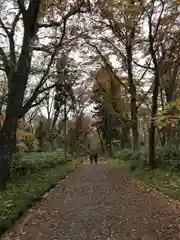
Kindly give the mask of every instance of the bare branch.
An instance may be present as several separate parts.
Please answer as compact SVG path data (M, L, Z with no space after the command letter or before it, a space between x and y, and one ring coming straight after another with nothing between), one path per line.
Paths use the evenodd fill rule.
M24 0L18 0L17 2L20 10L23 16L23 20L25 18L26 8L25 7Z
M106 37L105 36L103 40L107 41L114 49L118 52L125 62L127 61L126 57L120 49L111 41Z
M38 23L37 26L39 28L46 28L57 27L61 26L62 22L63 21L51 21L48 23Z
M48 47L46 46L34 46L33 49L35 51L39 51L51 54L52 53Z
M35 102L39 94L43 93L55 87L55 84L54 84L52 85L51 86L40 89L39 88L38 89L39 85L37 86L32 95L26 102L23 107L22 111L21 115L22 113L22 116L26 114L29 110L29 109L38 105L36 101L35 105L32 103ZM46 99L48 93L46 93L46 95L38 101L39 104L43 102L44 100L45 99Z
M10 33L13 37L15 30L17 23L19 20L21 13L21 11L19 11L15 17L12 23L12 27Z
M66 33L66 27L68 19L72 16L79 12L80 10L81 5L77 7L77 6L72 7L68 13L64 16L63 21L63 27L61 37L58 43L55 47L53 53L52 51L51 57L46 70L43 75L38 85L35 89L31 97L24 106L22 112L26 112L31 108L32 104L36 99L39 94L40 92L41 94L41 88L47 80L50 69L54 61L56 55L58 51L61 47Z
M138 104L136 108L138 109L145 100L148 95L151 91L153 87L154 84L153 83L147 92L146 92L142 98L140 103Z
M139 67L140 67L150 70L154 70L154 68L150 67L150 66L152 59L151 59L147 65L147 66L139 64L138 62L134 60L133 63Z
M12 24L11 30L8 30L8 29L2 20L1 18L0 20L0 24L5 32L9 40L10 56L10 60L8 64L11 65L11 70L12 72L14 68L15 70L16 62L15 46L14 39L14 34L15 28L21 14L20 10L15 17Z
M44 96L36 101L35 103L31 105L31 108L35 107L39 105L48 97L48 93L46 93L45 96Z
M159 29L159 27L161 23L163 12L164 12L165 2L161 1L162 5L162 6L158 19L156 26L156 28L154 34L154 41L156 37Z
M106 59L96 45L94 45L86 40L86 43L93 48L94 48L99 55L103 61L107 68L119 83L129 92L129 88L125 85L127 84L124 84L116 74L114 71L112 66L108 63Z

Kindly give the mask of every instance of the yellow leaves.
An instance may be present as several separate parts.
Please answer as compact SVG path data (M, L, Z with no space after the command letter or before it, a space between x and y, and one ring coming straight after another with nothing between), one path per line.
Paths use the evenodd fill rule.
M125 118L127 115L127 110L128 112L127 105L126 98L125 98L123 90L121 87L120 82L125 82L127 81L127 77L121 76L117 78L114 78L111 73L106 67L102 67L97 73L95 77L95 82L93 86L92 92L94 95L92 99L94 99L95 103L100 104L103 108L106 113L114 116L119 119L121 118Z
M93 92L98 91L98 90L102 92L104 91L108 93L108 92L112 90L114 92L112 93L119 92L120 88L120 84L118 80L114 78L108 69L104 67L102 67L97 73L95 77L96 82L95 83L93 87Z
M30 132L28 132L22 129L17 129L17 132L16 133L18 137L34 137L34 134Z
M48 17L52 17L54 16L55 18L55 13L57 14L58 11L63 11L65 10L67 5L66 2L67 1L61 0L43 0L45 1L41 1L40 12L39 16L40 18L46 16L48 19Z
M176 105L180 106L180 99L176 99Z
M126 76L122 76L118 77L119 81L125 83L129 82L128 81L128 77Z
M164 115L160 114L158 115L157 116L157 120L160 121L164 121L166 118Z
M96 82L96 87L101 89L102 87L102 90L106 90L108 91L110 87L111 83L111 78L112 78L108 70L104 67L102 68L98 71L96 75L96 79L97 83Z
M180 99L176 99L176 101L171 101L166 107L163 111L158 111L156 119L156 126L157 124L158 128L161 128L167 125L171 124L172 127L176 127L175 126L174 122L179 119L180 119Z

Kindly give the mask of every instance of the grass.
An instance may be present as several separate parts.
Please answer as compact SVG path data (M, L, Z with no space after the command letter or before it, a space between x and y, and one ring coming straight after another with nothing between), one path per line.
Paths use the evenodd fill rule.
M146 168L136 168L132 170L132 161L125 161L117 159L115 159L110 161L110 165L111 164L118 168L127 174L129 174L142 181L154 188L155 188L164 194L176 200L180 200L180 174L166 170L162 169L157 169L153 170Z
M73 161L69 163L65 163L55 167L42 169L38 172L22 176L17 180L8 184L7 190L0 193L0 234L4 233L7 229L11 227L15 220L16 220L30 207L37 201L41 199L43 195L57 184L60 179L62 179L77 166L77 162Z

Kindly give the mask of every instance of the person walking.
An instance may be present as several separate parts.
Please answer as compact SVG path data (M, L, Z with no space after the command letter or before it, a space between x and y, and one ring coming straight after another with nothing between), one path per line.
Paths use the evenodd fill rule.
M89 149L89 155L90 163L93 164L93 161L96 165L98 161L98 156L97 143L92 141L91 140L88 147Z
M98 155L97 152L92 153L92 152L89 154L90 162L92 165L94 161L95 164L97 164L98 159Z

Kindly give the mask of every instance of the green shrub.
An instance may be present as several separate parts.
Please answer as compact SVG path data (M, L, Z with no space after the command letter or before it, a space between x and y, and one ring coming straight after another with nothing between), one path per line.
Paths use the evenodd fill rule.
M180 170L180 150L174 147L161 147L163 148L158 148L156 151L156 158L157 166L161 168L171 168L171 170Z
M135 151L131 149L125 149L121 151L116 154L116 159L122 160L125 161L130 161L134 162L132 164L132 169L134 169L136 165L136 167L142 167L146 165L147 163L148 158L147 154L139 151Z
M133 150L129 149L125 149L121 151L118 151L115 156L117 159L123 159L125 161L131 160L130 159L133 153Z
M64 155L62 150L56 150L58 151L48 153L44 152L38 152L26 153L18 152L14 154L13 159L11 165L11 176L17 175L22 175L30 173L31 174L41 170L41 169L46 168L51 168L64 163ZM68 154L68 161L70 161L70 157Z
M156 159L157 167L160 168L167 168L172 170L173 171L179 171L180 169L180 150L176 149L178 148L170 147L172 148L166 147L156 148ZM131 150L133 149L125 149L116 153L116 159L117 159L125 161L131 161L132 163L132 168L133 170L135 166L138 167L143 167L148 165L148 154L144 152L136 151Z

